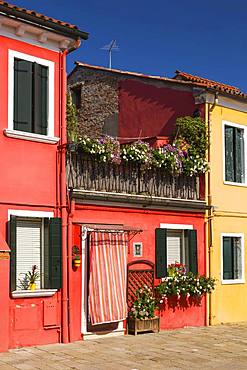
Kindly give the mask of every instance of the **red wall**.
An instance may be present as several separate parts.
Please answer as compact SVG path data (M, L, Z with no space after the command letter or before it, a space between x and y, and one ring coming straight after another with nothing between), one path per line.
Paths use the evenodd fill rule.
M1 101L0 108L0 151L1 179L0 186L1 202L44 205L54 207L56 204L56 157L57 145L47 144L18 139L15 139L4 136L3 130L8 127L8 49L13 50L55 62L55 136L60 136L59 127L59 53L37 47L18 41L9 39L4 37L0 37L1 50L0 51L0 81L1 79L0 90Z
M122 224L130 226L137 229L142 229L143 232L133 237L130 242L128 261L139 260L133 257L133 242L143 242L143 255L140 259L147 259L155 262L155 229L160 227L160 223L191 224L197 230L198 236L198 265L200 274L205 274L205 257L204 218L203 214L197 214L182 212L172 212L163 210L159 211L141 210L135 209L106 207L82 205L77 205L73 218L73 223L81 223ZM161 311L161 329L189 326L203 326L207 322L205 321L206 313L205 300L202 301L200 306L194 306L174 308L163 305L164 310ZM70 313L73 318L72 330L73 332L72 340L80 339L81 335L80 328L81 323L80 320L81 311L80 302L81 276L82 270L81 268L76 271L70 270L70 277L71 285L77 286L71 297L70 305L71 309ZM80 226L75 225L73 235L73 243L80 245Z
M196 108L192 92L179 89L175 89L171 87L158 87L153 84L140 82L135 80L127 79L119 82L119 137L138 137L169 136L173 133L177 116L178 117L192 115Z
M60 127L59 90L60 86L59 79L59 53L38 47L19 41L0 36L1 47L0 52L0 95L1 99L0 110L0 166L1 170L0 193L0 232L7 241L8 209L22 209L34 211L53 211L55 216L58 215L59 199L59 177L57 156L59 143L54 145L6 137L2 131L8 127L8 49L13 50L55 62L55 130L54 135L60 138ZM0 330L0 351L6 349L2 343L7 341L10 348L21 346L57 342L60 336L57 326L61 326L60 311L61 302L60 294L56 294L51 298L12 299L8 292L8 301L0 301L6 307L10 306L7 317L3 317L3 309L0 320L9 320L8 332ZM5 286L9 288L9 279L8 266L3 271L1 266L1 280L5 279ZM44 328L45 322L49 316L56 325L51 325L49 330ZM46 309L50 304L55 309Z

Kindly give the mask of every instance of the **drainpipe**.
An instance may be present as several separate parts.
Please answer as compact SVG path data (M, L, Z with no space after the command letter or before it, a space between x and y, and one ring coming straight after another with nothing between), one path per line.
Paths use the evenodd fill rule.
M213 254L213 207L212 203L211 186L211 175L208 171L207 176L207 203L210 208L207 212L207 230L208 260L208 276L212 278L212 272L211 270ZM211 157L211 131L212 117L212 113L215 107L218 103L218 92L214 96L214 102L211 106L208 104L207 108L208 142L208 162L210 165ZM209 297L208 318L208 324L212 326L212 296L210 293Z
M69 341L71 341L71 328L70 324L71 320L71 304L70 306L71 298L71 291L70 274L72 266L72 256L73 236L73 224L72 222L75 210L75 201L71 196L70 199L70 209L68 217L68 295L69 299L68 312L69 328L68 326L69 332Z
M68 298L69 297L68 290L68 242L67 233L68 221L67 198L67 190L66 167L66 145L67 141L66 118L66 103L67 85L66 62L66 56L71 52L79 47L81 43L80 39L77 39L71 48L63 51L59 53L59 70L60 74L59 78L60 82L60 99L59 103L60 109L60 170L60 204L62 224L62 343L69 343L69 314L68 309L69 305Z

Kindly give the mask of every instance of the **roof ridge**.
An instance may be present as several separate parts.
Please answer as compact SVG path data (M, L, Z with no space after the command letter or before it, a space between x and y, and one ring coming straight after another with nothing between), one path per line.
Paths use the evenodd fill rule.
M203 81L213 84L224 86L229 89L237 91L239 91L239 93L243 93L242 92L238 87L224 83L220 82L210 79L203 77L202 77L185 72L184 71L176 70L176 76L173 78L179 77L179 76L187 78L192 80L200 80L201 83L203 83Z
M87 37L87 33L79 30L79 28L75 25L69 23L52 17L47 16L34 10L27 9L23 7L19 7L8 2L0 0L0 5L1 9L0 10L3 11L12 16L16 11L18 17L22 18L22 16L17 13L22 13L23 15L23 19L27 19L27 17L33 17L33 21L35 22L36 20L37 24L41 24L42 21L50 22L54 24L54 28L55 30L55 26L60 27L64 27L70 30L70 34L72 32L82 38L86 39Z

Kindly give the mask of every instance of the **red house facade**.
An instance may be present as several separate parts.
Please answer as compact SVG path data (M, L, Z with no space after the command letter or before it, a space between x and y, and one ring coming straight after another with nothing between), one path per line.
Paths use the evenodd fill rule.
M73 319L70 330L71 340L92 337L99 334L118 335L125 332L125 319L109 319L104 321L104 317L98 320L98 325L91 322L105 310L114 312L115 307L109 298L107 310L102 296L108 296L110 288L114 290L114 277L110 273L105 280L105 271L99 266L107 266L107 270L115 272L114 266L115 262L109 262L109 255L94 255L96 239L101 241L105 247L124 245L121 235L126 233L127 247L126 255L119 255L120 259L126 261L126 271L135 270L154 270L155 285L160 282L165 264L177 261L186 264L187 268L201 274L206 274L205 229L204 217L206 206L204 195L203 179L185 176L166 178L162 169L144 174L133 168L124 165L120 168L102 163L94 163L79 152L74 154L73 149L68 155L68 185L70 189L70 210L68 236L69 256L76 245L82 254L82 267L74 270L71 263L70 274L71 309L70 314ZM92 137L108 134L118 137L121 142L130 142L140 138L155 146L163 145L173 133L177 117L198 114L204 115L204 105L196 99L196 84L150 76L76 63L76 67L69 76L68 81L77 108L81 135L86 134ZM160 320L161 329L207 325L206 301L204 297L198 306L186 300L177 306L171 302L161 305ZM129 281L129 271L126 278L127 284L123 293L128 299L133 281ZM92 309L92 299L100 309L95 313ZM112 301L120 301L119 291ZM93 299L91 290L92 281L94 282ZM93 264L96 257L99 265ZM72 294L76 286L77 295Z
M0 330L0 351L23 346L64 341L68 343L67 270L67 226L65 160L66 128L66 55L79 46L81 39L87 39L87 34L81 31L74 26L31 11L13 6L0 0L0 39L1 47L0 70L1 122L0 149L1 153L0 216L0 297L1 307ZM27 274L35 264L38 270L37 290L28 290Z

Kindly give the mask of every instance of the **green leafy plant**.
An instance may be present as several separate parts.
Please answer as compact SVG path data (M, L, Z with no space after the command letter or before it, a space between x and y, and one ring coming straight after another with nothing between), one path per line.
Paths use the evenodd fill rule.
M30 284L33 284L39 279L40 275L38 271L38 269L37 265L33 265L31 271L28 271L27 276Z
M136 318L142 320L155 317L155 310L158 309L158 303L156 297L154 296L154 292L153 288L149 287L146 285L142 288L137 290L136 293L136 300L135 300L131 309L129 315L132 318Z
M77 246L73 246L72 251L72 256L74 260L79 260L81 259L80 255L80 251L78 247Z
M79 126L77 118L77 111L75 106L72 101L71 93L69 92L68 91L67 96L66 112L67 128L67 135L68 141L77 142L78 140L79 130Z
M24 274L23 278L19 278L19 283L18 287L22 290L26 290L30 288L30 284L35 284L38 279L39 281L40 274L39 274L37 265L33 265L32 268L32 270Z
M193 117L187 116L185 117L181 117L176 120L176 137L174 143L182 150L186 149L189 156L194 156L198 155L199 157L204 159L206 154L206 150L208 146L208 142L207 129L205 122L202 118L198 117Z

